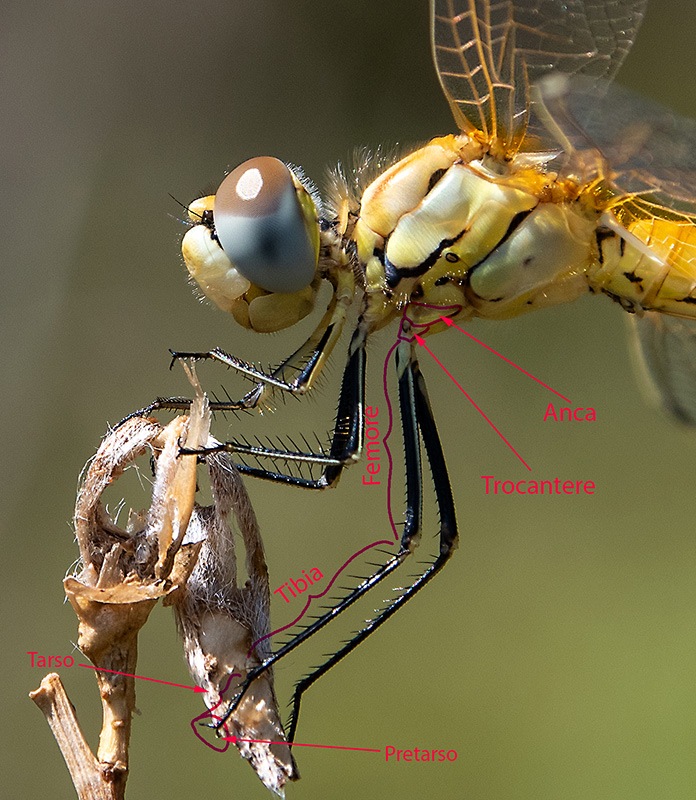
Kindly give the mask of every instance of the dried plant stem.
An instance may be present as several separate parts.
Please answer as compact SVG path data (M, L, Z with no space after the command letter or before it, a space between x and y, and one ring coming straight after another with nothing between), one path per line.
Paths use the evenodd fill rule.
M78 796L79 800L122 800L125 783L112 780L110 775L104 771L87 744L76 717L74 709L57 674L51 673L43 679L39 688L29 694L31 698L44 714L66 763Z
M102 704L103 718L97 755L101 768L113 784L125 787L128 771L128 750L130 738L132 713L135 707L135 681L130 675L135 673L137 662L137 636L158 600L154 599L115 603L103 602L93 599L94 589L81 585L76 579L68 578L65 582L66 593L79 619L78 646L94 665L104 671L97 671L96 675Z
M65 759L80 800L124 800L132 716L135 709L135 679L138 635L160 597L167 600L181 592L196 562L202 543L182 544L193 509L196 486L196 457L178 457L182 443L197 448L207 440L209 415L202 393L194 402L190 415L176 418L164 428L153 419L134 418L106 436L85 475L76 503L75 528L81 555L80 572L64 581L65 593L78 618L78 648L94 664L102 706L102 726L96 758L90 750L78 726L75 713L57 675L49 675L32 697L46 715ZM131 515L127 529L120 529L101 503L102 492L141 456L151 453L156 457L156 471L152 503L147 513Z
M221 452L207 461L213 502L210 506L197 505L197 453L206 446L214 448L217 442L209 436L210 410L193 372L188 373L197 393L188 415L177 417L164 427L153 418L132 417L106 436L85 472L77 499L74 521L81 562L75 575L64 579L64 591L78 618L78 648L94 665L102 706L102 728L96 757L88 747L58 676L49 675L31 696L47 717L67 764L80 800L123 800L128 772L128 752L134 709L138 635L158 600L174 607L189 667L196 684L204 689L208 710L194 720L221 718L248 673L270 654L269 583L259 528L248 495L229 455ZM286 782L300 777L283 731L270 670L256 679L225 723L222 732L229 736L265 785L282 798ZM149 510L130 513L126 527L121 529L102 501L103 492L140 458L151 455L156 467ZM233 513L245 548L248 581L239 587L234 534L228 520ZM211 744L193 728L200 740L223 753L231 743Z

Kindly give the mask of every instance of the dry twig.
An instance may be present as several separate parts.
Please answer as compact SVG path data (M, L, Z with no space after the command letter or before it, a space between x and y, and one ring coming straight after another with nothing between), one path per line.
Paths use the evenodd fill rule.
M196 456L180 456L180 448L198 449L209 443L210 413L196 382L197 396L188 416L177 417L164 428L154 419L134 418L106 436L86 472L76 503L75 528L81 556L79 573L64 580L65 592L79 619L78 647L95 665L104 718L96 758L88 747L58 676L48 675L31 697L44 712L65 759L80 800L122 800L125 791L132 715L135 709L135 682L138 634L159 599L174 604L189 666L196 682L206 689L206 702L210 709L224 708L233 690L268 651L265 641L254 651L253 644L269 632L269 588L261 539L248 496L234 467L226 457L212 458L209 466L214 502L209 508L196 505ZM102 492L142 455L153 454L156 464L151 506L146 513L131 513L125 530L119 527L101 503ZM236 736L284 742L270 673L256 680L230 721ZM285 781L298 777L288 745L238 742L240 753L251 762L264 784L282 796ZM237 588L234 540L226 518L234 511L246 549L249 581L243 588Z

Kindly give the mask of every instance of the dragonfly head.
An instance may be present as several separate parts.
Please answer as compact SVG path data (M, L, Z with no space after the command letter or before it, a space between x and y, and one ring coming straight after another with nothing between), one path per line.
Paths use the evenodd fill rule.
M189 218L194 224L182 240L182 252L189 273L206 296L245 327L264 332L280 330L296 323L312 310L320 279L317 271L319 250L318 194L297 170L272 157L257 157L244 162L226 176L215 194L195 200L188 207Z

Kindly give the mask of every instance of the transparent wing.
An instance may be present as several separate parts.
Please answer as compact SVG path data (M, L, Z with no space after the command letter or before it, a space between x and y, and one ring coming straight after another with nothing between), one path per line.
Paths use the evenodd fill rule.
M583 90L569 94L568 105L575 118L581 120L587 136L611 166L610 180L614 196L608 208L618 222L689 283L696 277L696 121L680 117L667 108L618 86L611 86L601 98L590 99ZM652 400L681 423L696 426L696 320L671 316L655 312L647 312L641 316L629 315L631 353L643 386Z
M696 425L696 320L684 319L653 312L648 312L641 317L634 315L628 317L632 335L631 346L633 359L642 380L643 386L652 400L682 423L692 426Z
M564 165L557 164L558 170L585 185L594 183L602 197L598 205L611 213L617 222L672 268L691 280L696 278L696 121L680 117L665 107L617 85L605 87L602 95L593 94L588 90L587 79L577 78L567 82L563 94L551 98L545 97L544 104L557 130L557 141L564 140L563 153Z
M685 424L696 425L696 319L678 317L656 312L646 312L641 316L631 315L632 339L631 346L634 362L647 392L663 409ZM649 194L629 196L617 200L610 210L619 223L670 268L673 281L687 292L696 277L696 201L679 198L662 189ZM674 210L678 207L691 210Z
M597 192L598 207L604 208L614 222L603 221L634 245L645 248L672 272L672 279L687 295L696 280L696 121L680 117L665 107L618 86L605 87L603 92L589 91L586 78L576 77L565 82L561 92L542 92L545 107L556 128L556 139L562 145L563 171ZM629 315L632 356L646 390L653 400L670 414L685 424L696 425L696 320L647 311L641 315Z
M696 202L696 120L679 116L667 107L616 84L605 88L599 95L590 96L586 88L578 80L570 82L565 104L570 115L583 127L587 146L599 149L613 172L612 180L623 192L630 193L655 191L663 195L666 204L677 211Z
M520 149L530 124L531 86L543 76L553 71L607 81L613 77L631 46L643 16L647 0L431 0L433 50L436 67L444 91L460 129L468 134L478 131L489 141L494 142L508 155ZM539 142L529 142L535 149L541 146Z

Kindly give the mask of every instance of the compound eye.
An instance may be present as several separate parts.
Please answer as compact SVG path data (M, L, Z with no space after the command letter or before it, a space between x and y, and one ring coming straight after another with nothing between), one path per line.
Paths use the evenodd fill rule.
M222 182L215 196L213 210L214 225L217 238L226 255L239 272L252 283L270 292L294 293L308 286L314 278L318 261L319 238L317 212L311 197L288 167L278 159L270 157L258 157L246 161L231 172Z

